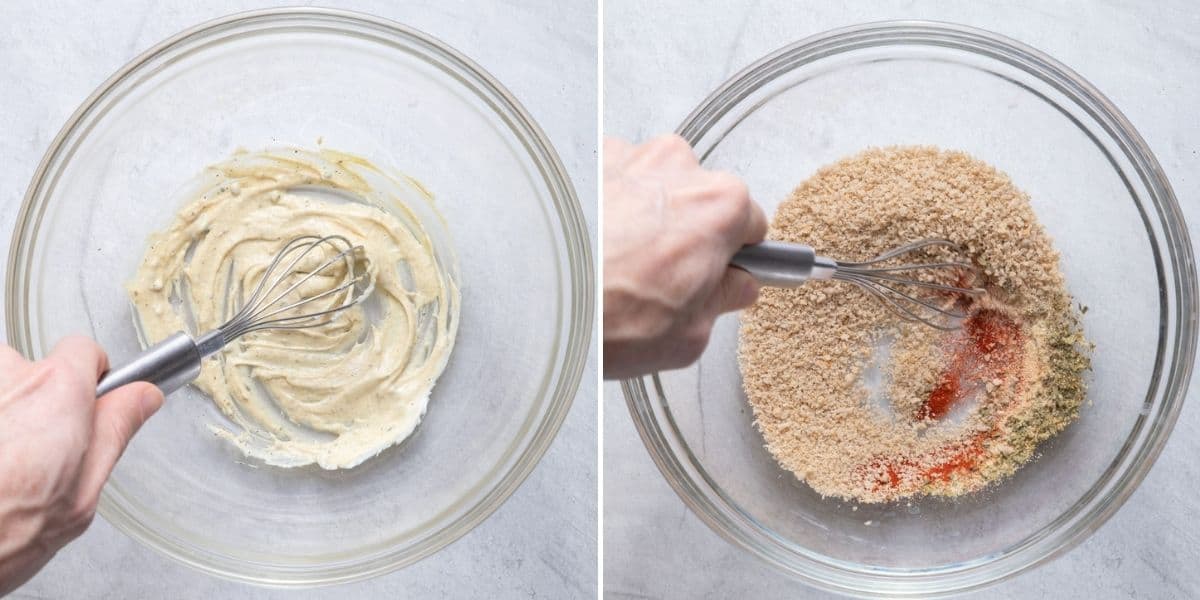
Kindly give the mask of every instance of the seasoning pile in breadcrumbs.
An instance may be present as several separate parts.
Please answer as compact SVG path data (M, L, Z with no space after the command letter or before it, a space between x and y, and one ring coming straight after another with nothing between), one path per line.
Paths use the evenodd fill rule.
M896 246L930 237L959 243L969 260L978 265L987 294L978 300L959 300L970 317L953 333L901 320L862 290L843 282L811 282L797 289L764 288L757 303L742 315L739 357L744 386L767 447L779 463L822 495L864 502L881 502L919 495L954 496L977 490L1012 473L1032 457L1038 445L1074 421L1085 394L1083 374L1089 367L1088 348L1049 237L1037 221L1028 199L1004 174L966 154L927 147L871 149L823 168L800 185L775 213L768 238L810 244L821 254L846 261L866 260ZM881 374L881 392L870 392L863 374L869 371Z

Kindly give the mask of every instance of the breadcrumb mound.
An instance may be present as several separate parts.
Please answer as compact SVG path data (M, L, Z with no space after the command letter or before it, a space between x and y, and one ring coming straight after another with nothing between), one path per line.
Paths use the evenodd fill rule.
M921 495L955 496L978 490L1011 474L1031 459L1038 445L1075 420L1086 391L1082 375L1090 367L1089 348L1059 266L1059 257L1025 195L1000 171L964 153L929 147L891 147L867 150L823 168L795 189L773 217L768 238L810 244L821 254L844 260L866 260L896 246L924 238L948 239L960 245L981 271L988 295L967 307L971 315L961 330L949 333L900 320L865 292L845 282L820 281L796 289L764 288L757 303L741 315L739 358L744 387L766 446L779 464L821 494L862 502L883 502ZM881 375L880 391L869 390L863 375L869 370ZM956 419L946 418L953 404L961 405Z

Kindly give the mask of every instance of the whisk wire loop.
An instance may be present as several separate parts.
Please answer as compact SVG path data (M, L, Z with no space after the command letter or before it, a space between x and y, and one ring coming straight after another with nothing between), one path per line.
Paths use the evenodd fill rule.
M344 310L362 301L368 293L369 276L366 272L354 274L355 255L361 248L350 243L344 236L337 235L323 236L308 235L295 238L286 244L264 271L253 291L234 316L221 329L227 341L254 331L269 329L297 329L316 326L328 322L327 317ZM344 262L348 280L318 294L302 297L296 301L277 306L283 300L306 283L338 262ZM279 292L275 291L292 275L297 274L297 266L315 250L323 246L331 247L336 253ZM341 293L347 294L340 304L314 312L277 317L314 302ZM283 270L276 274L276 269L291 255L295 255Z
M831 278L854 284L882 302L886 307L903 320L922 323L940 330L951 331L958 328L962 319L967 317L964 300L986 294L985 290L974 285L981 275L978 267L967 262L950 260L902 263L898 265L886 265L888 261L901 260L907 255L926 248L938 246L961 252L961 248L952 241L937 239L927 239L900 246L866 261L837 261L837 269ZM904 273L925 274L932 278L939 272L953 275L958 278L969 273L970 280L960 285L952 285L900 275ZM935 292L936 296L924 297L911 293L914 289Z

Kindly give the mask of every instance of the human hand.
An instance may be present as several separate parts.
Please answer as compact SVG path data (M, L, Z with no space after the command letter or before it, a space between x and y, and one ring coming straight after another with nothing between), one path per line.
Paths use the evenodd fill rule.
M156 386L143 382L126 385L96 400L94 394L99 376L108 368L106 355L91 339L70 336L59 342L47 358L36 362L27 361L13 349L0 344L0 596L7 594L33 576L62 546L82 533L92 520L103 485L129 441L145 420L162 406L163 396Z
M659 137L637 146L616 138L605 139L604 174L604 377L623 378L658 370L683 367L698 359L706 345L717 315L749 306L757 299L758 283L747 272L729 266L730 259L743 245L757 243L766 235L765 213L750 199L746 185L733 174L703 170L689 144L675 135Z

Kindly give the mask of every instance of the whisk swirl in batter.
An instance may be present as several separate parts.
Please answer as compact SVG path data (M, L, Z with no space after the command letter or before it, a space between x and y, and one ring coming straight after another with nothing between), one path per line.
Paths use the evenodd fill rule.
M351 468L411 435L425 413L431 389L447 363L456 335L460 299L449 249L439 248L400 194L428 195L417 183L388 176L360 157L327 150L316 152L286 149L253 154L241 153L205 171L199 193L189 200L166 230L152 235L141 265L127 289L135 306L145 340L159 340L177 331L204 332L221 325L251 293L283 241L303 236L341 236L362 248L374 291L363 304L348 309L337 318L313 328L255 331L234 341L215 360L205 361L196 383L233 423L209 426L247 455L276 466L295 467L314 463L326 469ZM321 294L330 277L314 277L292 292L299 298ZM338 302L336 293L321 301Z

